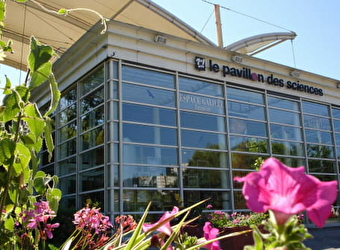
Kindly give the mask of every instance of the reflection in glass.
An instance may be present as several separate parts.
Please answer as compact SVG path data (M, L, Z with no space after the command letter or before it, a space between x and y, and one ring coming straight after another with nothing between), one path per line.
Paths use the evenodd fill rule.
M333 125L333 127L335 132L340 132L340 120L333 120L334 127Z
M245 169L254 170L253 165L256 162L254 161L260 157L261 157L266 160L267 156L250 154L238 153L233 153L231 154L232 160L231 158L232 164L232 168L235 169Z
M285 109L292 111L299 111L299 103L295 101L284 99L279 98L270 96L268 98L268 104L269 106L278 108Z
M312 114L316 115L329 116L329 113L328 106L316 103L309 102L305 101L303 101L302 104L303 112L306 113Z
M228 167L227 162L227 153L225 152L206 150L197 150L183 149L182 152L182 166L206 167L217 168L226 168Z
M269 117L271 122L274 122L284 124L299 126L301 126L300 117L299 113L296 113L280 110L270 108L269 111Z
M187 112L182 111L180 114L181 114L181 127L186 128L193 128L197 129L214 131L221 132L225 132L225 118L220 116L216 116L204 114L195 113Z
M123 141L142 143L158 144L167 145L177 145L177 133L176 129L159 127L141 125L133 124L129 124L125 123L123 126Z
M129 212L144 212L149 202L152 201L152 205L149 211L171 211L174 206L180 205L180 198L178 191L172 190L132 190L123 190L123 210Z
M326 132L313 130L306 129L305 131L306 135L306 141L308 142L315 143L328 144L332 144L332 135L330 132Z
M304 144L295 142L279 141L272 141L272 153L275 154L285 155L300 156L304 156L304 150L303 145Z
M59 126L63 126L64 125L70 121L76 118L77 106L77 104L75 103L73 104L59 113L58 116L59 116L57 120L59 121Z
M209 204L211 204L214 209L221 210L230 210L231 208L231 204L230 191L225 190L221 191L214 191L192 190L184 190L184 206L187 207L196 203L199 201L210 198L209 199Z
M192 79L183 77L179 77L179 86L180 90L194 93L207 95L217 97L223 97L223 86L221 85L211 83L200 80Z
M82 129L83 132L88 130L98 125L100 125L104 123L104 106L100 106L100 107L92 111L81 117Z
M265 120L265 111L263 106L259 106L250 104L241 103L232 101L228 101L228 112L230 116L234 116L238 117L245 118L260 120Z
M210 133L202 132L187 130L182 129L181 131L182 145L185 146L190 147L205 148L226 149L226 135L224 134Z
M157 167L139 166L129 166L125 165L123 172L123 187L146 187L169 188L178 188L178 168Z
M286 165L292 167L306 166L306 163L304 158L293 158L285 156L286 157L276 156L274 157L276 158Z
M229 87L228 89L227 87L227 98L231 100L235 100L253 103L260 104L264 104L264 101L263 94L254 92L252 91L243 90Z
M336 167L336 166L335 162L331 161L319 160L309 160L308 163L309 168L309 172L327 173L335 173Z
M246 120L235 118L230 118L229 121L229 132L232 133L238 134L247 135L261 136L266 137L267 135L266 123Z
M183 182L184 188L217 188L219 189L224 188L228 188L229 190L230 186L229 171L225 170L211 170L207 171L206 169L199 169L195 168L195 169L194 169L187 168L183 169Z
M72 155L76 153L76 138L73 139L68 141L60 145L59 146L59 159L61 159Z
M299 127L293 127L284 125L280 125L272 124L270 126L271 137L277 139L282 139L291 140L302 141L302 137L301 128Z
M71 176L60 178L60 182L58 186L62 192L62 194L72 194L76 192L76 186L77 188L76 181L76 175L73 175Z
M340 109L332 108L332 112L333 118L340 119Z
M163 125L176 126L176 114L175 110L166 109L158 107L149 107L147 106L134 104L124 103L123 106L123 120L126 121L132 121L145 123Z
M144 164L157 165L178 165L177 149L175 148L155 147L139 145L129 144L124 144L123 149L123 162L126 163Z
M77 100L77 96L76 85L73 85L71 89L66 91L67 92L63 92L59 102L59 106L60 110L64 109L65 108L76 101Z
M88 171L80 174L79 176L80 190L82 191L86 191L103 188L104 186L104 170L103 168L99 168L92 171Z
M319 117L307 115L304 115L304 123L305 127L317 129L327 130L331 130L330 119L326 118Z
M215 98L196 95L180 93L179 98L180 104L180 108L183 109L193 110L218 114L225 114L224 101L225 100Z
M58 175L62 176L63 175L72 173L76 173L76 168L77 166L76 161L76 157L73 157L66 159L62 161L57 164L58 170Z
M80 169L83 170L87 169L104 164L104 149L103 147L99 147L89 151L83 152L85 153L80 154Z
M307 153L309 157L322 158L334 158L334 148L330 146L317 145L313 144L307 144Z
M85 113L91 110L99 105L104 102L104 89L103 87L98 90L92 93L91 93L80 100L81 113Z
M246 201L243 196L242 191L235 191L233 192L234 196L234 203L235 209L248 209L247 204L246 206Z
M79 196L80 200L80 204L85 207L89 199L90 200L91 200L93 204L98 204L98 207L104 207L104 191L99 191L101 192L95 192L82 194Z
M85 133L81 136L82 140L82 150L85 150L98 145L102 144L104 141L104 129L103 127L99 127L97 128L92 130L86 133Z
M60 142L62 142L68 139L75 137L77 134L77 125L76 120L72 122L65 126L60 129Z
M82 80L80 82L82 96L94 89L101 84L105 83L104 82L104 67L100 67L99 69L92 73Z
M268 143L267 139L249 137L239 136L230 136L230 146L231 150L239 151L254 152L263 153L267 153L268 151Z
M175 80L175 76L170 74L144 69L123 65L122 74L123 80L132 82L141 83L149 85L153 85L155 86L169 88L173 89L174 88Z
M175 92L171 91L158 89L149 87L141 86L130 84L125 83L124 85L123 83L123 100L143 103L157 105L161 106L174 107L175 105Z

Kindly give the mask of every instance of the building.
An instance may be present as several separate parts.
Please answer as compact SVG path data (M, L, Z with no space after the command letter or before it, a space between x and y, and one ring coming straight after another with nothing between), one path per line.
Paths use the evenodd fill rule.
M340 134L340 100L337 95L339 86L336 80L256 58L218 47L183 23L178 23L179 30L157 30L111 19L106 34L100 35L102 24L96 24L66 51L54 64L54 71L59 83L62 97L55 117L55 154L52 162L47 162L47 154L42 154L42 167L45 171L57 174L60 179L60 187L63 193L62 208L78 208L84 205L87 199L98 202L104 211L110 214L142 214L149 201L153 201L152 212L161 213L182 202L186 206L208 197L215 210L242 211L247 209L241 193L241 185L232 181L234 176L242 176L255 169L251 166L258 157L276 157L289 166L306 166L306 171L322 180L339 180ZM172 16L148 1L138 1L147 3L154 12L153 21L173 28ZM42 87L32 96L42 108L49 103L49 89Z

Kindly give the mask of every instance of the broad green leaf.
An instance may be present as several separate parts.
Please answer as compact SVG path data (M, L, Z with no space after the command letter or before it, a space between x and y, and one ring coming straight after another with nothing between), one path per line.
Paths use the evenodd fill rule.
M24 85L20 85L16 87L15 90L19 95L21 98L22 102L26 103L28 102L30 97L30 93L29 89L25 86Z
M52 156L52 154L54 147L52 135L52 120L48 117L46 117L46 122L44 138L45 138L45 143L47 147L47 150L49 154L49 161L51 160Z
M14 207L14 204L9 204L5 206L5 211L7 214L13 211Z
M5 224L5 228L10 231L12 231L10 232L14 231L14 220L10 215L7 219L6 217Z
M3 122L6 122L11 120L15 118L15 117L18 113L20 111L19 104L20 99L18 95L14 92L11 93L7 95L3 98L3 102L5 109L3 113Z
M34 177L34 187L36 191L40 194L44 194L45 190L46 190L45 181L44 179L46 175L43 171L38 171Z
M48 80L48 76L51 74L52 68L52 64L49 62L42 64L36 71L30 73L31 79L29 84L31 89L36 87L40 85Z
M8 195L11 201L16 205L18 205L17 202L19 187L17 184L17 183L12 182L9 186L8 193Z
M61 190L56 188L52 188L54 189L50 189L47 191L46 198L49 203L50 208L57 213L59 204L60 199L61 201L62 194Z
M10 88L11 88L11 82L9 78L8 79L7 75L5 75L6 81L6 83L5 88L3 93L4 95L11 94L12 92Z
M28 104L24 109L25 115L23 118L23 120L27 122L29 130L30 131L35 135L35 139L36 138L40 137L44 130L45 123L41 116L39 111L36 105L34 104Z
M2 22L4 20L5 16L6 12L5 14L6 10L5 12L6 4L6 3L2 1L0 1L0 22Z
M29 191L26 189L20 189L19 192L19 201L18 199L19 204L23 205L27 204L28 200L28 198L30 195Z
M23 172L25 168L29 168L29 164L31 157L30 151L25 145L21 143L17 143L16 145L15 154L15 159L13 165L15 171L17 176Z
M7 138L0 140L0 163L4 164L5 165L10 165L12 160L12 158L15 152L15 148L16 144L11 140Z
M33 74L35 72L50 60L55 53L52 48L52 47L47 45L43 45L37 40L36 40L32 35L30 44L31 50L28 59L29 68Z
M51 94L51 100L49 109L44 116L46 117L50 115L57 107L60 99L60 92L58 88L58 83L57 83L55 78L53 74L51 73L49 77L50 86Z

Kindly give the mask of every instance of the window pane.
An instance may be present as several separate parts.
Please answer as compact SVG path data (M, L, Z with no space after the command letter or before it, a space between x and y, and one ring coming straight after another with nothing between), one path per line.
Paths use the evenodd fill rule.
M178 191L172 190L171 191L165 190L160 191L158 190L123 190L123 205L124 211L131 212L144 212L149 202L153 200L151 208L150 206L150 211L171 211L175 205L179 205L179 195Z
M180 93L180 108L185 109L212 113L219 114L224 114L225 112L224 105L224 101L221 99L216 99L214 98L195 95L187 94Z
M123 83L123 100L138 102L150 104L163 106L174 107L175 105L174 101L175 99L175 93L172 91L162 90L149 87L139 86L125 83L124 85Z
M287 100L269 96L268 99L268 105L272 107L280 108L289 110L294 111L299 111L299 103L294 101Z
M206 169L184 169L183 172L183 182L184 188L220 188L218 189L225 188L230 188L229 173L227 170L211 170L207 171Z
M60 129L60 142L62 142L68 139L75 137L77 134L77 125L76 121L74 121L65 126Z
M148 146L135 145L129 144L125 144L123 148L124 152L123 153L124 160L123 158L124 163L146 164L155 165L178 165L177 149L173 148L152 147Z
M83 191L87 191L96 189L100 189L104 187L104 172L103 168L99 168L92 171L88 171L79 175L80 181L79 180L80 186L80 190Z
M228 167L227 162L227 154L228 153L224 152L205 150L197 150L183 149L182 152L182 166L188 166L201 167L222 168L226 168Z
M232 168L235 169L243 169L254 170L253 165L258 158L261 157L265 159L266 157L262 155L252 155L237 153L233 153L231 154L232 160Z
M238 102L228 101L228 112L230 116L235 116L243 118L247 118L259 120L265 120L265 114L264 107L260 106L253 105L249 104L240 103Z
M318 117L306 115L304 115L304 123L305 127L317 129L327 130L331 130L330 119Z
M340 120L333 120L334 126L334 131L336 132L340 132Z
M122 70L123 78L124 81L128 81L133 82L140 83L157 86L159 87L174 88L175 79L174 75L158 72L144 69L136 68L124 65Z
M309 142L314 143L329 144L333 144L332 141L332 136L330 132L317 131L313 130L306 129L305 131L306 133L306 141Z
M80 81L81 89L82 96L83 95L89 92L94 89L101 84L105 83L104 82L104 67L101 67L100 69L94 72L90 75L88 76L84 79Z
M151 107L140 105L124 103L123 106L123 120L128 121L132 121L146 123L164 125L176 126L176 114L175 110L171 110L157 107Z
M287 155L298 156L304 156L304 150L303 145L302 143L288 142L277 141L273 141L272 144L272 150L273 154Z
M73 85L72 89L68 90L64 93L63 91L62 96L60 99L59 105L61 110L65 108L76 101L77 99L77 92L75 87Z
M95 204L95 203L99 204L98 207L103 207L104 205L104 192L102 191L98 192L86 193L84 194L80 195L79 194L80 202L84 207L87 203L87 200L91 200L91 202Z
M58 122L59 120L59 125L62 126L69 122L70 121L76 118L77 106L76 102L75 104L74 104L70 106L66 109L62 111L58 114L59 117Z
M240 136L230 136L230 144L231 150L239 151L254 152L267 153L268 151L268 141L265 139L248 137Z
M340 146L340 134L339 133L335 133L335 138L336 142L335 142L337 146Z
M336 169L336 165L335 162L329 161L313 160L309 160L308 163L309 167L309 171L311 172L328 173L335 173Z
M76 140L75 138L73 139L68 141L64 143L59 146L59 159L61 159L72 155L76 153Z
M295 127L286 126L282 125L271 124L270 127L271 137L274 138L280 139L293 140L302 141L302 137L301 128Z
M246 135L262 136L265 137L267 136L267 132L266 125L265 123L252 121L234 118L230 118L229 120L229 124L230 128L229 129L230 133Z
M83 170L87 169L104 164L104 148L102 147L100 147L86 152L82 154L80 154L80 161L79 159L80 165L80 169Z
M100 106L100 107L92 111L81 117L82 127L82 131L86 131L96 126L100 125L104 123L104 106Z
M301 124L300 120L300 116L298 113L294 113L286 111L274 109L269 109L269 117L271 122L273 122L285 124L300 126Z
M183 146L194 147L206 148L215 149L226 149L226 135L222 134L216 134L201 132L185 130L183 129L181 132L182 140L182 144Z
M304 159L298 158L290 158L286 156L285 157L275 156L275 158L276 158L283 163L288 166L293 167L306 166L306 163Z
M159 127L148 126L133 124L123 124L123 141L142 143L160 144L165 145L177 145L177 133L176 129L165 128Z
M340 119L340 109L333 108L332 111L333 118Z
M236 100L253 103L260 104L264 104L263 94L249 91L233 88L227 88L227 98L232 100Z
M208 95L216 97L223 97L223 86L221 85L211 83L202 81L200 80L193 79L181 77L179 79L179 84L180 90L186 91L194 93Z
M123 175L123 187L148 187L167 188L178 187L178 168L155 167L141 166L124 166Z
M307 146L307 152L309 157L322 158L334 158L334 148L330 146L325 146L309 144Z
M96 107L100 104L104 102L104 88L100 88L100 89L90 94L85 97L80 101L81 113L83 113L87 112Z
M198 200L199 201L206 199L209 199L209 204L211 204L214 209L227 210L231 209L231 207L230 192L226 190L227 191L220 191L218 192L214 191L194 190L187 190L189 191L184 191L184 206L187 207L191 205L196 204Z
M61 190L63 194L71 194L76 192L76 186L77 188L76 179L76 175L73 175L71 176L60 178L59 184L58 186Z
M82 150L85 150L98 145L102 144L104 141L104 131L103 127L99 127L86 133L81 136L82 142Z
M329 116L329 113L328 106L316 103L308 102L304 101L302 102L303 112L306 113L312 114L316 115Z
M181 126L187 128L193 128L212 131L225 132L225 119L224 117L208 115L195 113L187 112L181 112Z
M67 174L74 173L76 172L76 168L77 164L76 163L76 158L74 157L72 157L67 159L63 161L62 161L57 164L59 170L58 173L59 175L63 175Z

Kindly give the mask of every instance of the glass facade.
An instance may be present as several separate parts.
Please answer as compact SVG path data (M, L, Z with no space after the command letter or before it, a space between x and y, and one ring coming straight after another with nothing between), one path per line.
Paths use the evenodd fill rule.
M327 103L319 103L292 96L285 96L263 90L242 88L227 82L209 80L174 72L139 66L121 61L107 61L63 92L58 111L53 115L56 121L54 169L52 163L48 163L46 153L42 154L42 166L55 172L60 178L60 187L63 193L62 206L79 208L84 205L87 199L97 202L107 213L118 214L142 214L149 201L153 201L150 213L161 213L166 210L171 210L174 205L188 206L208 197L215 210L240 211L247 209L241 191L242 185L233 181L233 177L245 175L254 170L253 165L258 157L267 158L271 156L276 157L291 167L306 166L306 171L322 180L338 180L340 163L340 108Z

